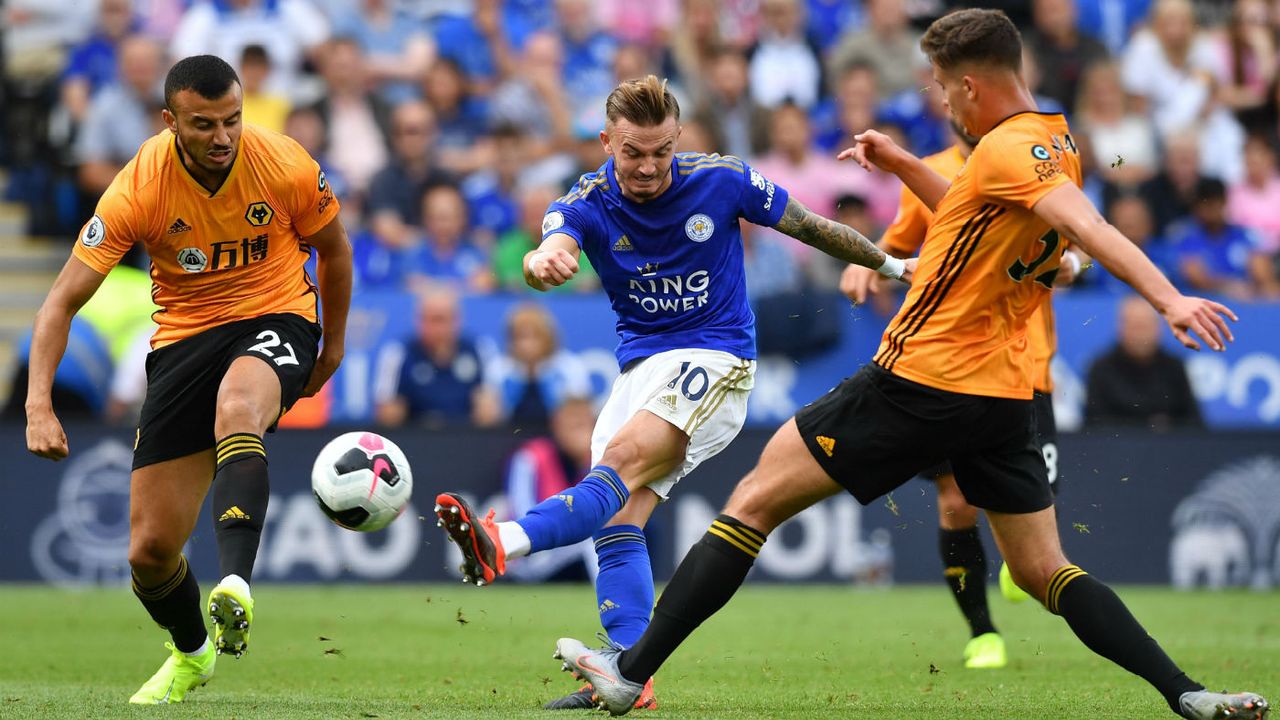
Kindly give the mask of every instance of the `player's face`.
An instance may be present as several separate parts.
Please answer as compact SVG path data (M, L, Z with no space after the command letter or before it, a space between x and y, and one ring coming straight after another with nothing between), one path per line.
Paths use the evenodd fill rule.
M934 90L941 90L944 100L944 105L955 122L963 129L965 134L974 137L980 136L980 133L974 131L974 124L972 116L973 104L973 88L969 77L955 70L945 71L935 65L933 71L935 86Z
M669 187L676 144L680 134L680 127L674 117L668 117L663 123L653 126L639 126L625 119L620 119L608 125L600 135L601 142L606 152L613 157L617 181L626 197L639 203L654 199Z
M173 107L163 111L164 119L170 130L177 136L179 145L191 163L203 172L218 175L229 171L235 158L242 130L242 91L239 84L233 84L230 90L220 98L209 100L192 90L179 91L173 98Z

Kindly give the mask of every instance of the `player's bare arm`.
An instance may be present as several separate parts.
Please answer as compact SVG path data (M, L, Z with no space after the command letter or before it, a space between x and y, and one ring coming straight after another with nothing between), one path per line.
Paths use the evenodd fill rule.
M1200 345L1192 335L1199 337L1213 350L1224 351L1226 342L1233 341L1233 336L1223 317L1238 319L1228 307L1208 299L1182 295L1140 250L1102 217L1079 188L1068 182L1049 192L1033 207L1033 211L1062 235L1095 259L1110 272L1131 286L1154 306L1165 318L1176 338L1186 347L1199 351Z
M856 145L839 153L836 159L841 160L852 159L868 171L875 167L898 176L909 189L931 210L935 210L950 185L949 181L929 167L919 158L897 145L889 136L874 130L869 130L855 136Z
M526 283L535 290L544 291L564 284L578 272L580 248L572 237L563 233L556 233L546 238L539 247L525 255L523 266Z
M72 317L91 298L106 277L72 255L60 272L36 316L29 360L29 378L25 408L27 417L26 439L29 451L39 456L54 460L65 459L69 451L66 435L53 410L51 394L55 372L66 349Z
M839 290L855 304L863 304L873 295L878 293L884 284L884 276L867 267L851 263L843 270L839 283ZM892 254L882 241L876 245L887 254Z
M902 261L887 254L863 235L854 229L816 214L793 198L789 198L782 218L774 227L779 231L838 259L873 269L886 276L897 278L909 283L917 262L913 259Z
M317 250L317 281L322 307L322 346L302 396L308 397L317 393L338 368L345 351L345 331L351 296L353 268L352 263L352 249L341 219L335 218L319 231L302 239Z

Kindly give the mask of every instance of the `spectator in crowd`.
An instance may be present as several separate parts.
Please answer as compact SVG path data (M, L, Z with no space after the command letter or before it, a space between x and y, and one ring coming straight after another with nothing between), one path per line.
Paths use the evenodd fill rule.
M881 102L878 112L878 121L899 127L913 153L923 156L940 152L950 145L951 138L950 123L951 115L945 104L945 95L933 80L931 67L921 55L915 62L916 83L914 87L890 96Z
M437 128L434 145L441 167L460 176L491 166L497 159L492 144L484 142L488 128L488 110L483 100L471 95L465 77L457 64L445 57L431 64L422 82L423 95L435 114Z
M334 27L337 35L352 38L360 47L366 59L368 81L377 87L383 100L392 106L419 96L419 84L435 57L435 44L425 23L409 14L402 5L391 0L360 0L348 6L335 18Z
M506 325L506 354L495 359L486 369L486 381L499 404L501 415L508 425L519 427L547 427L552 414L567 398L587 396L590 391L585 368L574 356L560 349L555 319L537 302L529 302L515 306L508 315Z
M283 132L300 144L317 163L325 174L327 183L341 203L345 226L354 228L359 226L360 205L349 194L349 185L339 170L332 165L325 152L326 132L323 119L314 107L297 107L291 109L285 119Z
M162 105L163 49L151 39L140 35L131 35L120 44L118 80L103 88L93 99L77 139L76 156L79 166L80 187L94 200L109 186L115 176L134 155L145 140L159 131L161 122L159 110Z
M717 140L716 144L727 154L743 157L751 157L764 152L768 145L769 112L752 98L749 91L747 58L740 50L721 46L709 61L709 71L705 78L705 89L695 95L697 101L692 116L707 127Z
M1236 299L1273 298L1280 297L1280 284L1277 280L1275 266L1263 250L1256 234L1244 227L1226 222L1226 189L1221 181L1213 178L1202 178L1197 185L1197 200L1191 216L1170 226L1168 236L1175 252L1179 276L1184 286L1200 292L1220 294Z
M1181 132L1166 139L1161 170L1149 180L1139 185L1138 192L1153 211L1157 235L1167 236L1167 229L1172 222L1189 214L1196 203L1196 190L1200 174L1199 140L1193 132ZM1108 203L1123 189L1112 185L1107 191Z
M778 296L800 293L804 286L804 278L800 267L784 242L777 235L764 232L756 226L741 219L740 227L744 253L744 267L748 299L754 308Z
M715 154L721 151L719 144L704 123L697 119L693 119L682 122L680 136L677 142L677 152L694 152L706 154Z
M846 128L869 128L875 126L880 95L876 70L869 64L857 62L846 66L836 78L834 96L824 99L811 113L816 144L824 151L834 154L843 149L840 144L847 134Z
M1039 79L1039 92L1051 98L1071 114L1078 96L1080 83L1087 68L1108 58L1107 48L1097 40L1078 31L1075 0L1033 0L1034 29L1028 34L1027 44L1038 66L1044 70Z
M1225 73L1219 93L1225 106L1235 112L1246 125L1257 127L1277 75L1277 65L1280 59L1277 54L1275 29L1268 21L1268 3L1264 0L1235 0L1229 23L1217 39L1218 50Z
M726 39L721 31L720 0L683 0L681 18L674 28L666 46L662 62L663 74L692 97L700 97L710 90L705 83L714 71L713 64L726 48L740 49Z
M660 47L666 42L680 18L681 0L646 0L640 3L633 0L596 0L596 11L602 26L610 29L620 42L634 44L651 49Z
M397 427L407 424L432 426L463 425L490 426L497 420L497 407L491 395L485 390L482 364L473 342L462 336L459 302L455 292L445 288L436 288L424 294L417 309L415 334L401 343L385 345L377 360L377 374L375 382L376 421L385 427Z
M1231 186L1228 193L1227 218L1230 223L1243 226L1257 233L1263 252L1273 256L1280 252L1280 175L1277 171L1276 148L1269 139L1262 135L1253 135L1246 141L1244 158L1245 175L1242 181Z
M920 34L909 25L905 4L900 0L867 0L865 4L867 24L861 29L846 35L830 53L829 66L832 76L840 76L849 66L861 63L875 68L879 86L887 97L906 92L915 92L932 84L932 80L922 86L916 70L922 65L922 54L919 48Z
M90 102L97 92L115 81L117 74L119 45L128 35L136 31L139 24L133 12L131 0L103 0L98 8L98 20L93 32L88 38L71 49L70 56L62 76L60 95L61 104L68 114L71 125L79 125L84 119L89 109Z
M175 59L206 53L229 59L241 58L245 46L256 44L264 46L273 63L273 74L266 85L270 91L284 93L296 101L304 99L301 92L303 67L307 61L323 62L330 49L322 45L329 38L330 28L323 14L307 0L196 0L187 11L175 31L170 44L170 53Z
M276 132L283 132L290 109L290 101L286 95L266 90L266 81L271 72L271 61L264 46L255 44L246 46L241 57L239 73L243 94L243 102L242 113L244 121L267 128Z
M571 397L565 399L551 415L550 436L530 439L515 450L507 464L504 483L506 499L505 518L510 519L521 517L542 500L562 492L576 483L591 466L591 446L595 417L590 400L585 397ZM594 578L596 571L596 557L593 541L589 539L575 545L555 549L516 559L507 564L506 576L522 582L577 581Z
M385 166L376 173L370 182L366 208L369 229L378 243L388 248L403 249L411 245L415 237L413 226L421 226L422 197L431 186L454 183L454 177L437 166L433 152L436 129L434 113L424 101L403 102L393 110L390 124L391 156Z
M497 285L500 289L515 293L523 293L529 289L525 281L523 266L523 256L536 249L542 240L541 226L548 206L560 195L554 186L532 185L520 189L518 199L520 217L517 226L500 235L493 254L493 271ZM579 276L575 276L571 281L553 290L562 292L564 287L579 291L596 289L593 272L589 271L589 264L580 260L580 275L591 274L587 282L580 282Z
M798 0L761 0L761 13L763 21L758 40L749 52L749 84L751 97L764 107L772 109L789 102L805 109L815 106L824 88L820 51L805 35L804 9Z
M363 196L370 186L373 176L386 165L389 157L388 143L391 109L377 94L370 91L363 53L359 45L349 37L338 37L328 42L322 55L321 70L326 89L325 96L314 106L324 120L328 133L326 147L328 158L343 174L355 194Z
M1163 330L1159 316L1141 297L1129 296L1119 304L1117 343L1106 353L1095 360L1088 370L1085 421L1087 427L1127 425L1163 430L1178 427L1200 427L1201 419L1198 403L1193 393L1182 361L1161 347L1159 339Z
M1153 125L1145 115L1129 111L1118 66L1110 62L1099 62L1084 71L1076 104L1073 126L1079 130L1079 135L1087 136L1090 156L1093 165L1106 181L1115 185L1128 187L1147 181L1156 173L1160 161L1156 135Z
M494 126L505 124L516 124L526 128L533 140L533 157L539 160L570 147L572 122L569 110L570 104L561 79L564 61L561 43L556 35L546 32L536 32L529 37L521 59L514 73L498 86L490 100L490 123Z
M844 34L862 25L865 20L864 10L860 3L848 2L844 0L806 0L807 34L825 55L831 51Z
M510 39L504 27L504 21L514 17L509 8L504 8L504 0L475 0L471 13L450 13L437 16L432 23L438 58L449 58L461 68L468 82L470 93L488 95L496 87L499 77L510 74L514 69Z
M562 71L562 77L565 93L570 98L582 99L606 96L614 86L612 68L614 55L618 48L617 39L599 27L592 2L588 0L555 0L556 14L564 60Z
M486 253L471 240L466 202L460 191L454 185L438 185L428 189L422 197L422 213L425 236L409 253L407 262L409 274L408 283L412 289L444 284L466 291L487 292L493 289L494 280Z
M1151 212L1146 202L1137 194L1129 192L1114 199L1107 213L1107 219L1118 231L1142 250L1161 272L1172 279L1176 278L1168 244L1155 235L1155 227ZM1094 263L1082 275L1076 287L1096 289L1118 295L1130 294L1133 290L1123 281L1117 278L1099 264Z
M1198 29L1190 0L1157 0L1152 12L1150 28L1138 32L1131 41L1123 57L1122 76L1126 90L1142 104L1142 109L1151 117L1163 137L1195 124L1209 109L1214 84L1221 76L1219 58L1209 37Z
M537 167L529 164L528 138L521 127L514 125L504 125L494 129L488 142L493 146L493 161L485 168L467 177L461 188L468 205L472 226L478 242L490 246L500 236L515 228L519 224L518 189L537 173Z
M1102 41L1112 54L1119 54L1128 42L1133 32L1147 17L1152 0L1076 0L1079 31Z

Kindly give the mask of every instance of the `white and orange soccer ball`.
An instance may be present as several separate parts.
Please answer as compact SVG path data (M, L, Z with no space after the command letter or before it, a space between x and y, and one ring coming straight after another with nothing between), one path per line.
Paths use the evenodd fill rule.
M412 490L412 477L409 463L400 448L388 439L375 433L358 431L343 434L330 441L318 454L312 469L312 490L321 510L334 522L344 528L364 532L376 531L385 527L401 514L409 502Z

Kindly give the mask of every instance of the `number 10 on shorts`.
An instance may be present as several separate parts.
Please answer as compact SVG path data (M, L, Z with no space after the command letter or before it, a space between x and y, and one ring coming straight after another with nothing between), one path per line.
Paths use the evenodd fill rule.
M690 401L697 402L705 395L709 387L710 383L708 374L704 368L697 366L690 369L690 361L684 361L677 376L666 385L674 390L679 382L682 394ZM683 377L683 383L680 382Z

